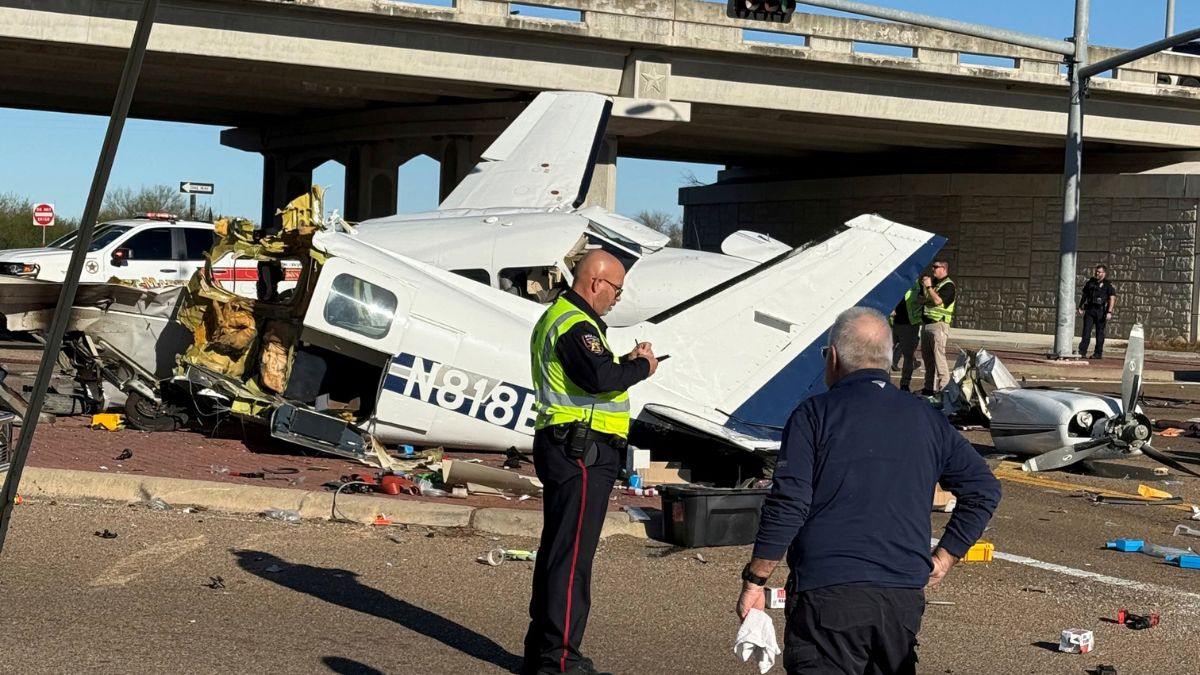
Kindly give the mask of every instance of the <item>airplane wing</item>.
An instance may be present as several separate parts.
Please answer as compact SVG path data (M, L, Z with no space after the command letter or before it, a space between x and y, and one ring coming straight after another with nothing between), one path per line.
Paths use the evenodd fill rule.
M612 99L597 94L570 92L542 92L534 100L482 155L482 159L439 206L439 210L496 207L575 207L581 204L587 193L612 106Z
M655 376L633 388L631 399L648 413L743 448L764 447L779 440L774 433L803 399L824 390L824 362L819 351L837 314L853 306L872 307L886 316L943 245L946 239L869 214L851 220L843 231L818 244L790 251L693 299L631 328L610 330L610 342L623 345L634 339L651 340L657 353L673 356L661 364Z

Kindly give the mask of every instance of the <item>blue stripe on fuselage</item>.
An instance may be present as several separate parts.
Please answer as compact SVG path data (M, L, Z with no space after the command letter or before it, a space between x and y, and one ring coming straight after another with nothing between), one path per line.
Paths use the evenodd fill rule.
M737 408L730 416L743 423L782 427L794 409L805 399L826 390L824 382L824 363L819 350L828 342L826 330ZM878 310L886 316L894 309L899 300L946 243L945 237L934 236L919 248L856 304Z

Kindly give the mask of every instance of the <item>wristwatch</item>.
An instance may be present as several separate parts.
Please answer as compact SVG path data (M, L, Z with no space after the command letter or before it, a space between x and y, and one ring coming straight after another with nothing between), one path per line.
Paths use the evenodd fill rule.
M747 563L742 572L741 577L743 581L759 586L765 586L768 581L768 577L756 576L751 571L749 562Z

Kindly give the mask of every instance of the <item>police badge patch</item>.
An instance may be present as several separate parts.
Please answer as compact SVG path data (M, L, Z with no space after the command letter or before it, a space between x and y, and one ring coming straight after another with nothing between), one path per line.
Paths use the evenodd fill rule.
M582 340L585 346L593 353L599 355L604 353L604 348L599 338L595 335L586 333L582 335Z

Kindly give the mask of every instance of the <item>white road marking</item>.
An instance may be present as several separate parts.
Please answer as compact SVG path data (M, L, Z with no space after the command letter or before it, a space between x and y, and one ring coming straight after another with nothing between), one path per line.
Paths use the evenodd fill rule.
M1142 582L1110 576L1035 559L1024 556L997 551L993 553L993 558L1074 577L1090 580L1109 585L1146 592L1153 592L1167 594L1177 597L1200 601L1200 594L1180 590L1172 587L1146 582ZM932 538L930 546L937 546L938 538Z

